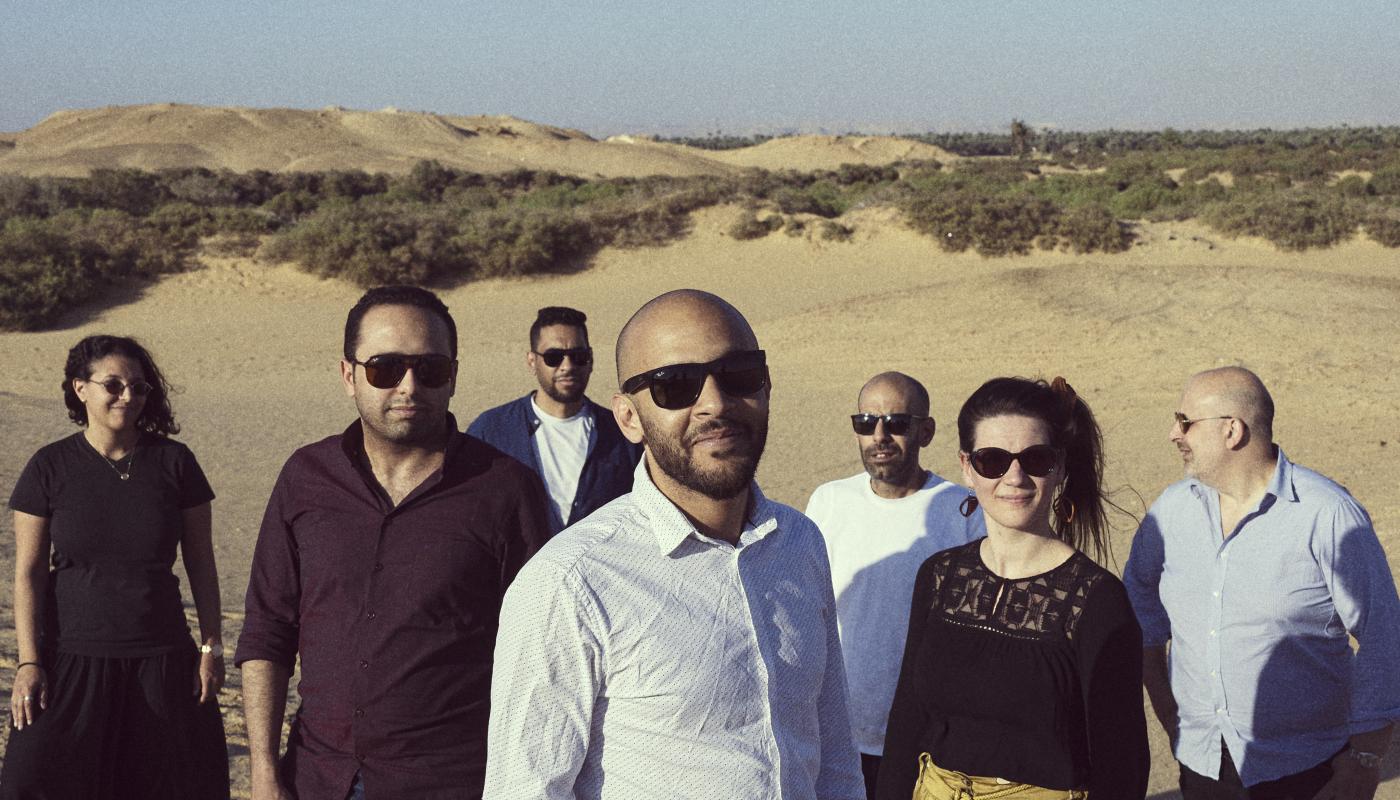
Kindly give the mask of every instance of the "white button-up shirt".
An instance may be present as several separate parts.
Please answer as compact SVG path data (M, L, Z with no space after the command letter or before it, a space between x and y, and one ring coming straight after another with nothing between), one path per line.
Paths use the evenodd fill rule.
M553 538L525 567L505 595L495 653L485 796L488 800L559 798L641 799L864 800L864 785L850 729L829 566L820 533L812 522L790 507L766 499L754 484L752 509L736 546L703 536L651 482L644 459L635 473L634 489Z

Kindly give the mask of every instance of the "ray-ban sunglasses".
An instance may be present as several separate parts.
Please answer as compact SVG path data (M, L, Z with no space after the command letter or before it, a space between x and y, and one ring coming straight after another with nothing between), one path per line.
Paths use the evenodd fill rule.
M593 352L590 346L581 348L550 348L542 352L538 351L532 351L537 356L550 368L557 368L562 364L565 357L569 358L575 367L587 367L593 364Z
M729 396L745 398L756 394L768 384L769 378L764 350L732 352L707 363L686 363L669 365L638 374L626 380L621 387L623 393L630 395L649 387L653 402L661 409L676 410L690 407L698 400L708 376L713 376L719 388Z
M893 436L904 436L908 434L917 422L928 418L927 416L904 413L898 413L879 415L864 413L851 414L852 427L856 434L864 436L873 435L879 422L883 422L886 434Z
M426 388L441 388L452 378L454 362L450 357L438 354L411 356L392 354L374 355L363 362L349 358L350 363L363 367L367 382L375 388L390 389L398 386L409 369L413 370L416 382Z
M996 447L979 448L971 452L968 456L970 464L977 473L988 480L1003 477L1009 469L1013 461L1019 461L1023 472L1030 476L1038 478L1046 477L1054 471L1060 457L1060 450L1048 444L1037 444L1015 453Z

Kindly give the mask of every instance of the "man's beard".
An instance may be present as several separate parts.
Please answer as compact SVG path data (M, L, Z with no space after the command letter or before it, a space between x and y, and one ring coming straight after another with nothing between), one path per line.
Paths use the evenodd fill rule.
M766 443L767 425L765 419L759 428L734 420L712 420L685 434L683 442L673 438L655 436L644 422L645 442L657 466L679 484L691 490L716 500L732 499L745 491L751 484ZM702 470L696 464L691 450L696 438L723 429L737 430L740 436L731 440L735 445L735 451L723 459L721 464L709 470Z
M872 446L861 451L863 466L870 477L883 483L905 485L916 470L917 460L911 457L909 452L893 447ZM894 460L883 463L874 463L870 457L877 452L892 452L898 454Z
M436 446L440 444L445 430L446 416L441 412L426 411L411 419L390 420L388 416L388 408L384 408L376 415L368 415L361 409L362 424L370 429L382 440L404 446Z
M585 394L587 381L578 380L572 390L566 392L558 387L553 380L541 383L541 390L551 399L562 404L569 404L579 401Z

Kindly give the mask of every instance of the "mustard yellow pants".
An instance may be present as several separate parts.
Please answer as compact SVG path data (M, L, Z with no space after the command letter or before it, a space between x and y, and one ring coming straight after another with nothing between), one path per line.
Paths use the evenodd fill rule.
M971 776L958 772L944 769L934 764L928 753L922 753L920 757L920 772L915 787L912 800L989 800L993 798L1011 800L1087 800L1088 792L1081 790L1066 790L1048 789L1021 783L1006 783L993 778Z

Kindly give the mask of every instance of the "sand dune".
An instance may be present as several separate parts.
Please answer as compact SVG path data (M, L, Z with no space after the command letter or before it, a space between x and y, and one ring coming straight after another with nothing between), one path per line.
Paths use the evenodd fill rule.
M334 108L315 110L229 108L160 104L59 111L25 132L0 135L0 172L40 175L82 176L94 169L200 167L231 170L308 171L348 169L393 173L407 172L418 160L433 159L457 168L488 173L524 168L593 177L732 174L744 168L834 169L844 163L881 164L913 159L951 160L955 157L931 145L889 137L796 136L734 151L712 151L624 136L598 141L581 132L502 116L453 116L395 110L359 111Z
M443 292L458 321L463 364L453 410L463 427L480 410L525 392L532 379L523 364L526 330L536 308L562 302L587 310L599 361L590 394L605 399L614 388L610 344L627 316L646 299L666 289L693 285L724 294L749 316L771 358L775 387L769 448L758 477L773 498L802 507L817 484L861 469L845 416L863 380L882 369L902 369L927 382L940 428L924 464L946 476L957 476L953 421L959 404L981 381L996 374L1065 375L1098 413L1108 445L1107 478L1118 502L1134 512L1180 474L1179 458L1165 438L1182 380L1194 370L1240 361L1260 372L1278 401L1277 436L1292 458L1339 479L1370 509L1395 569L1400 567L1400 449L1394 421L1400 416L1400 251L1357 240L1323 252L1282 253L1260 240L1226 240L1190 222L1145 227L1140 246L1113 257L1048 253L998 260L947 254L876 209L855 212L856 236L849 244L780 235L741 243L723 234L739 211L718 207L698 214L693 235L665 249L605 250L591 270L565 277L486 281ZM0 334L0 409L8 446L0 451L0 488L11 487L29 453L71 430L55 390L66 348L86 333L108 331L135 334L149 343L181 391L174 400L184 433L217 490L215 530L230 641L237 635L255 532L274 477L292 448L341 430L355 412L336 384L336 361L343 316L360 291L348 285L245 260L209 259L204 270L172 276L116 303L75 312L58 331ZM223 696L239 793L248 791L236 673ZM1153 792L1170 792L1176 776L1164 737L1153 727ZM1400 800L1400 745L1387 761L1382 798ZM10 574L14 548L10 518L0 520L0 575ZM1125 558L1134 520L1115 516L1113 542L1119 561ZM0 653L13 654L10 606L0 603ZM0 660L0 685L9 680L13 660Z

